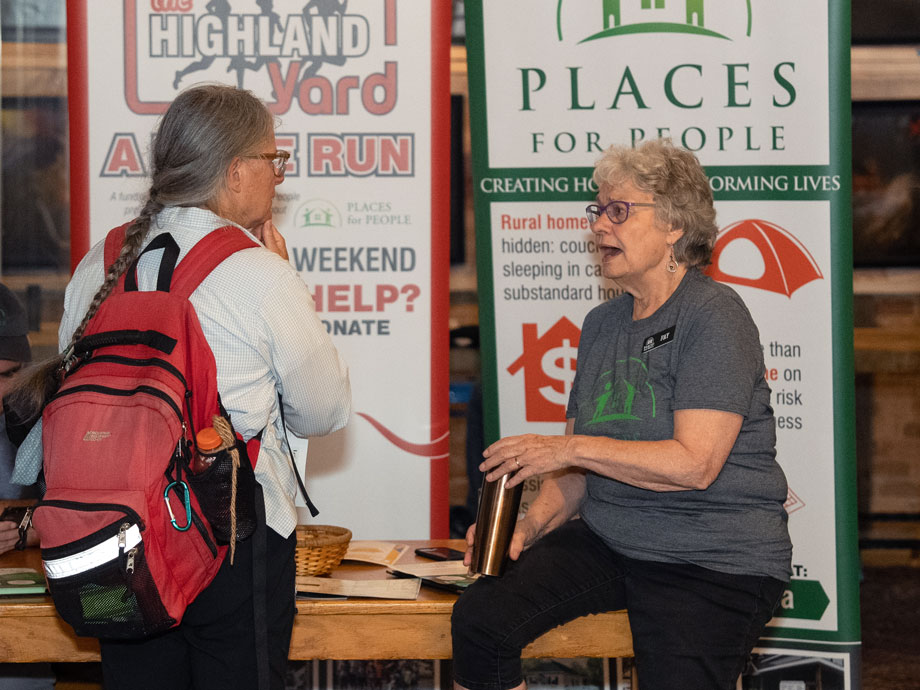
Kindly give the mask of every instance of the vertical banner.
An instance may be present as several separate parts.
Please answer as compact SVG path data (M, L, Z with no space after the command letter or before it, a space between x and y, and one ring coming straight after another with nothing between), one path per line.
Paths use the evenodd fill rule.
M565 406L573 379L581 322L591 307L617 294L611 283L604 283L584 208L594 198L593 163L610 144L631 145L663 136L696 153L706 168L714 194L720 230L709 274L737 290L749 307L760 330L777 424L778 458L789 480L788 515L794 546L794 575L764 641L764 656L774 678L778 649L796 655L788 667L828 665L846 677L846 688L857 688L859 641L853 420L852 283L850 186L849 3L781 1L766 5L745 0L562 0L487 2L467 0L466 10L486 427L487 440L519 433L563 433ZM533 479L525 488L525 509L540 484Z
M322 512L317 521L349 527L357 538L402 539L448 536L448 357L449 49L450 12L445 3L380 0L76 0L67 4L71 116L73 264L111 228L134 217L146 199L149 139L159 117L180 90L201 82L224 82L248 89L264 100L277 119L276 144L292 154L273 204L273 221L286 238L290 259L313 293L316 309L351 370L354 416L344 431L306 443L291 438L311 496Z

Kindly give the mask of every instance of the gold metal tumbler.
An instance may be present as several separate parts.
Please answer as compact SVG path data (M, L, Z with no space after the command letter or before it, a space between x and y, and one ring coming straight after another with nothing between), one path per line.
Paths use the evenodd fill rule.
M495 481L483 481L478 507L470 572L482 575L498 576L502 574L507 561L509 546L517 519L524 484L519 484L509 489L505 485L509 477L507 474Z

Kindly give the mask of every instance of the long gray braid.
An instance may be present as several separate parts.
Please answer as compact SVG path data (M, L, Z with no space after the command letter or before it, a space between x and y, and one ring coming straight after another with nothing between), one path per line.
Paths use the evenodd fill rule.
M82 336L88 324L94 316L103 302L111 293L120 278L124 274L140 253L149 230L155 216L164 208L163 204L150 197L145 204L137 218L126 229L122 248L118 257L107 269L104 281L95 294L82 320L75 330L68 346L73 346Z

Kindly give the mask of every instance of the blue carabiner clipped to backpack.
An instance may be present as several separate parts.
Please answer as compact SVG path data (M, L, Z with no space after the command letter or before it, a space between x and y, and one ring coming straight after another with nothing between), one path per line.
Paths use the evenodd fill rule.
M187 484L182 481L172 481L166 488L164 492L164 499L171 519L171 523L174 528L179 531L187 531L191 526L191 509L189 491ZM169 500L169 493L175 486L177 491L182 490L181 500L185 507L186 519L186 523L183 527L178 525Z

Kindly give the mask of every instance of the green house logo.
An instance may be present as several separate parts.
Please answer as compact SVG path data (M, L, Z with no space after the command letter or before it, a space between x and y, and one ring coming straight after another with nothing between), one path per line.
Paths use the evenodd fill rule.
M577 39L579 43L625 35L647 33L670 34L687 34L727 40L731 40L724 27L720 25L719 0L599 0L598 32ZM559 40L563 41L563 5L566 0L558 0L557 11L557 33ZM746 37L751 35L752 19L751 0L733 0L736 4L742 1L746 4ZM579 0L578 11L584 12L584 0ZM711 6L708 16L706 12L707 6ZM723 5L730 0L721 0ZM736 27L736 31L740 31L742 27Z
M312 199L301 204L297 209L294 215L294 227L301 229L341 228L341 216L337 208L330 202L320 199Z

